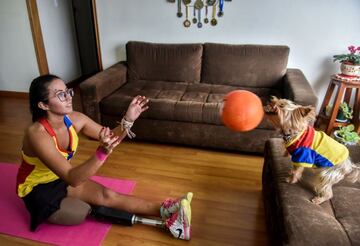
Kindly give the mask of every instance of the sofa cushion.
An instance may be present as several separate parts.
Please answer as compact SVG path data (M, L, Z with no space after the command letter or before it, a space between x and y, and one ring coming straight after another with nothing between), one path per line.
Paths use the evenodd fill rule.
M220 85L205 84L203 83L197 84L181 82L175 82L171 83L162 81L147 81L142 80L126 84L114 93L101 101L100 106L102 114L121 117L124 113L132 98L137 95L144 95L150 99L149 106L151 107L140 116L144 118L162 120L172 120L186 122L208 123L211 124L222 125L219 113L222 101L225 95L232 90L241 89L246 89L258 94L264 103L269 95L274 95L281 96L278 90L266 88L249 88ZM258 128L269 129L274 129L267 121L263 120Z
M201 63L203 47L202 44L158 44L132 41L126 44L126 49L128 65L128 81L131 82L139 80L178 82L188 82L197 83L200 81L201 69Z
M350 240L353 245L360 245L360 209L357 207L360 203L360 182L352 183L348 181L342 181L339 185L335 185L333 189L335 195L332 199L332 203L334 210L335 215L338 220L344 228ZM353 163L360 163L360 146L348 146Z
M339 221L346 232L353 245L360 245L360 209L357 207L360 203L360 183L353 184L344 182L338 186L336 186L332 189L335 194L332 200L332 203L334 210L335 215L338 221Z
M232 45L226 44L204 43L204 49L202 75L202 82L212 84L216 84L233 85L249 87L272 87L278 84L285 74L287 66L289 50L289 47L285 46L265 45Z

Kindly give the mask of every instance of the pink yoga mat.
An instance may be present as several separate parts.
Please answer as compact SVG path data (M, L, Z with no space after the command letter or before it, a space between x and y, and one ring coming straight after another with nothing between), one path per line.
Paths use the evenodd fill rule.
M88 218L83 224L72 226L62 226L45 223L39 226L36 232L29 231L29 216L23 202L15 193L16 177L18 166L14 164L0 163L0 233L42 242L58 245L99 245L109 230L111 225L111 224L99 222ZM120 193L127 194L131 193L135 187L136 181L120 180L97 176L93 176L93 180Z

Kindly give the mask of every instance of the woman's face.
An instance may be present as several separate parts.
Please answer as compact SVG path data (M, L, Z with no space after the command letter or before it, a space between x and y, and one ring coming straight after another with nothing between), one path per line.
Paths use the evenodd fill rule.
M47 104L49 108L49 111L56 114L63 115L71 113L73 111L72 100L73 93L72 89L68 89L63 81L59 79L56 79L51 82L50 83L48 87L49 94L48 98L48 102Z

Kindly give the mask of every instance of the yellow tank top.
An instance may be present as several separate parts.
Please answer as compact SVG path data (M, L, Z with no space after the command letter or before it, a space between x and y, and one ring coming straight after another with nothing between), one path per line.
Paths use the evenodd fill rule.
M51 182L59 178L56 174L51 171L38 157L31 157L26 155L22 151L22 162L17 175L17 193L19 197L23 197L30 193L35 186L39 184L43 184ZM63 155L65 159L70 160L75 153L78 145L78 137L76 131L68 117L64 115L64 122L68 130L70 139L69 150L63 150L59 145L54 131L48 122L45 118L40 119L39 123L43 125L46 130L54 140L57 150Z

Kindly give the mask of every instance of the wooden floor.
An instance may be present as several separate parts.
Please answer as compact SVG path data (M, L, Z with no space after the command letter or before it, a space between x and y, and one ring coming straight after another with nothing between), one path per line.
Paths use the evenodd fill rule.
M207 246L216 245L266 245L267 241L263 204L261 194L261 174L263 161L262 157L244 155L184 147L126 141L119 146L101 169L98 174L116 178L135 180L137 182L133 195L149 199L162 200L167 197L177 197L188 191L194 191L194 198L192 204L192 240L189 242L173 239L170 234L159 229L141 225L136 225L132 227L113 225L102 244L103 245L203 245ZM19 163L22 137L24 129L30 122L27 99L1 97L0 102L0 162ZM97 142L81 137L79 149L74 159L73 164L79 164L93 154L97 146ZM36 242L12 237L0 234L0 245L40 245Z

